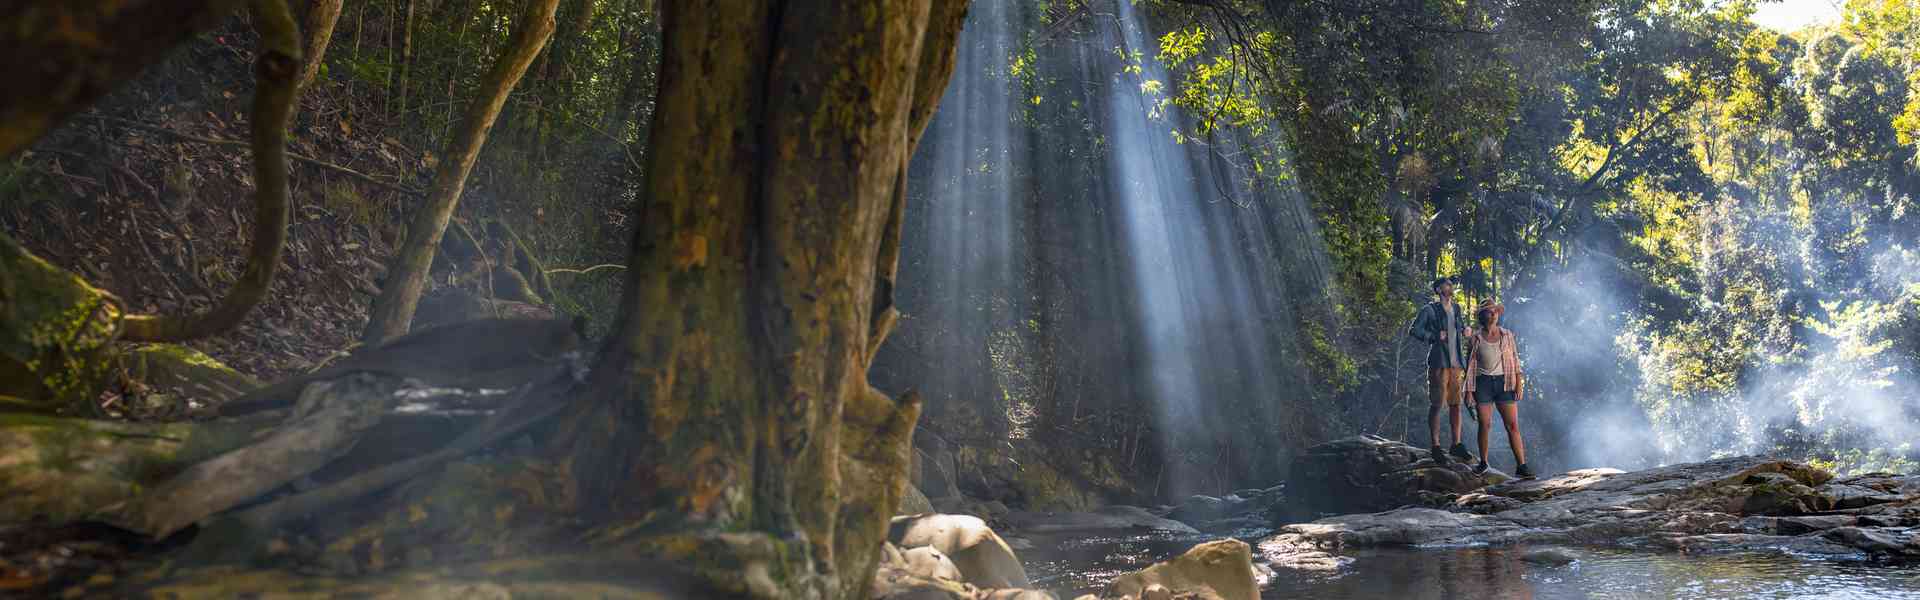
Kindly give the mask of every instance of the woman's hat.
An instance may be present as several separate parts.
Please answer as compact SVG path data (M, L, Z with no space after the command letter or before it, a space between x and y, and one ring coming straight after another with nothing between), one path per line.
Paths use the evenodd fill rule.
M1490 299L1481 303L1477 313L1491 313L1499 315L1504 315L1505 309L1504 305Z

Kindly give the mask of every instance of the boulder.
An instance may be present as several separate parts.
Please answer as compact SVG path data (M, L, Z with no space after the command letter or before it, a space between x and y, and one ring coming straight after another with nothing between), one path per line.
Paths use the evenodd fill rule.
M1227 539L1203 543L1172 559L1115 579L1102 595L1109 598L1122 597L1145 598L1162 592L1153 588L1164 588L1166 596L1212 600L1258 600L1258 586L1252 562L1251 548L1243 541Z
M124 306L74 274L54 266L31 253L8 236L0 232L0 409L46 413L89 414L114 366L110 354Z
M929 499L915 486L909 484L902 495L897 514L904 515L912 515L930 513L935 510Z
M1056 600L1052 594L1042 591L1015 588L983 589L961 581L963 576L956 565L936 548L926 546L902 550L891 543L885 543L869 592L870 597L887 600Z
M173 344L146 343L129 347L118 355L119 363L131 379L141 382L149 388L148 396L162 396L179 400L176 404L185 407L216 406L262 386L259 382L192 348Z
M929 514L924 515L895 517L892 521L888 538L890 542L904 549L931 547L952 560L961 573L963 582L984 588L1023 588L1031 584L1026 571L1008 544L979 518L965 515Z
M1287 487L1293 501L1283 506L1287 514L1276 515L1281 520L1327 513L1380 511L1408 505L1430 505L1453 501L1458 495L1510 479L1495 469L1476 475L1468 464L1456 462L1441 464L1431 461L1426 451L1407 444L1370 435L1340 439L1311 447L1294 458Z

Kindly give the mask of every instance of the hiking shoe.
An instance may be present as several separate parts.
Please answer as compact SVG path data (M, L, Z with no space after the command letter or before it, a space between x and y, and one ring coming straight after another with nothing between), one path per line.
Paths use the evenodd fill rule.
M1452 446L1450 452L1451 456L1464 463L1476 461L1476 457L1467 449L1463 443L1457 443Z
M1486 461L1482 460L1475 465L1472 470L1476 475L1483 474L1490 468L1488 463Z
M1519 479L1534 479L1536 476L1527 464L1521 463L1516 467L1515 476Z
M1447 455L1439 445L1430 446L1430 458L1437 464L1442 465L1446 465L1450 462Z

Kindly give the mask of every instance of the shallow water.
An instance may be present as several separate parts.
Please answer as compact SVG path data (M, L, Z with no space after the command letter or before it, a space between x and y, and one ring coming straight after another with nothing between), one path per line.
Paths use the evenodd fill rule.
M1264 584L1264 598L1435 600L1538 599L1721 599L1725 598L1920 599L1920 564L1882 564L1761 554L1690 555L1593 548L1567 548L1579 560L1564 566L1532 564L1519 559L1530 547L1495 547L1368 550L1349 554L1351 560L1332 572L1279 569ZM1210 536L1174 536L1161 533L1111 536L1035 538L1035 548L1022 553L1036 585L1059 592L1064 597L1099 591L1111 578L1176 555Z

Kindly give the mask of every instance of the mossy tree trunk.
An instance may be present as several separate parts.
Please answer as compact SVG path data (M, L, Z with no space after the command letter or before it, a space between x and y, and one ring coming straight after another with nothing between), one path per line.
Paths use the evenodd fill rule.
M917 399L892 399L867 384L868 365L892 324L892 296L907 159L946 84L966 3L934 0L865 0L823 11L802 3L676 0L662 6L664 45L645 199L639 208L620 319L566 431L584 509L610 524L598 541L625 541L711 571L713 579L761 597L861 597L904 482Z
M425 284L435 251L444 235L468 177L494 123L509 95L553 33L558 0L526 0L518 25L508 41L508 48L496 61L443 155L427 197L415 213L405 240L371 309L369 322L362 337L364 343L375 344L406 333Z

